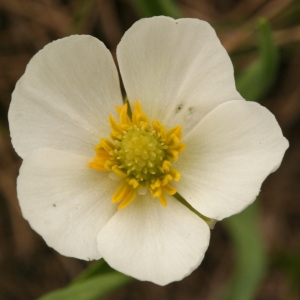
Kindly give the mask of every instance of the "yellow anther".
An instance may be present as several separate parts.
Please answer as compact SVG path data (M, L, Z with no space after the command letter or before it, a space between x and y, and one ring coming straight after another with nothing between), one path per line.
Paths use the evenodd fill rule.
M102 138L100 141L100 147L108 153L109 153L109 152L114 150L114 146L112 142L108 139L106 138Z
M122 209L129 205L135 198L137 193L136 190L137 189L131 189L129 193L124 197L122 201L118 207L118 209Z
M127 112L128 108L127 102L126 104L124 104L122 108L118 111L120 116L120 124L124 124L129 125L131 124L131 121L129 117Z
M131 185L135 190L139 185L139 183L136 179L132 178L131 178L128 183L130 184L128 185Z
M162 189L159 187L153 190L150 190L153 197L160 197L162 193Z
M112 198L112 202L117 203L121 201L126 198L129 193L131 189L127 182L123 182L116 191L113 195Z
M161 194L158 198L162 206L167 206L167 200L165 195L163 194Z
M174 195L176 193L176 189L170 185L169 184L163 187L163 192L169 195Z
M153 190L161 185L161 181L158 177L154 182L150 184L150 188L153 189Z
M126 177L126 173L125 173L119 169L120 168L116 165L113 165L111 168L114 173L122 178L125 178Z
M140 103L137 100L135 104L135 109L132 114L132 120L133 124L138 126L143 125L149 124L149 121L147 116L143 113Z
M175 150L168 149L167 151L168 155L172 158L173 161L176 161L178 158L179 153L177 152L179 151Z
M177 170L173 169L170 170L170 175L172 176L172 180L177 181L179 181L181 175L180 174Z
M172 181L173 178L172 178L171 174L168 174L164 176L161 182L161 186L165 186L166 185L171 181Z
M166 160L165 160L162 165L161 170L163 173L166 173L170 171L171 163L170 161Z
M100 171L106 171L106 169L103 164L99 162L93 161L94 162L90 162L86 165L89 167Z

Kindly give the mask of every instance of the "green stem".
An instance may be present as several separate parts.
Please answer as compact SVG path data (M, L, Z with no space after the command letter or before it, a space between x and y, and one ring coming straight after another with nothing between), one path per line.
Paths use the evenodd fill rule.
M194 213L199 217L205 221L212 230L216 222L216 220L209 218L203 215L191 206L179 193L177 193L172 196L176 199L186 207Z

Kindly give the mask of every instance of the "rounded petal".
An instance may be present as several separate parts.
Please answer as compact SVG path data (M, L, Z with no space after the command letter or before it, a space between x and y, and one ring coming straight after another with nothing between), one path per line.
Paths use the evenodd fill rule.
M262 183L268 175L279 167L285 152L288 147L288 142L283 136L280 128L273 114L257 103L242 101L230 101L219 106L207 115L183 140L186 144L186 149L181 155L175 167L181 174L180 182L174 184L180 194L200 213L208 217L219 220L239 212L253 202L258 194Z
M138 21L125 33L117 49L117 55L121 73L129 101L133 102L137 100L141 103L146 114L152 119L157 119L170 128L177 125L184 125L183 131L186 132L195 126L203 116L219 104L231 100L243 99L236 90L233 72L233 66L227 53L221 44L214 30L207 22L196 19L183 19L175 20L171 18L160 16Z
M35 151L25 159L21 167L17 185L17 189L19 201L23 215L29 222L32 228L42 236L48 245L64 255L87 260L98 259L102 257L97 248L97 236L101 228L116 211L116 206L111 203L111 198L112 192L117 188L115 183L107 177L107 173L103 173L89 168L86 166L89 159L83 156L54 150L40 149Z
M108 119L109 114L115 111L115 106L122 104L122 100L117 70L110 53L102 42L90 36L71 36L56 41L49 44L35 55L29 63L24 74L17 84L12 97L12 101L9 112L9 122L13 145L17 153L22 157L39 148L51 148L81 154L94 154L93 148L100 138L109 134L110 130Z
M153 199L149 194L136 199L126 208L117 212L103 228L100 232L98 238L98 247L104 258L111 266L117 270L140 280L144 280L151 281L160 285L165 285L173 281L180 280L191 273L194 269L198 267L203 258L209 242L210 232L206 223L195 214L190 211L179 202L172 197L168 197L168 205L163 208L157 199Z

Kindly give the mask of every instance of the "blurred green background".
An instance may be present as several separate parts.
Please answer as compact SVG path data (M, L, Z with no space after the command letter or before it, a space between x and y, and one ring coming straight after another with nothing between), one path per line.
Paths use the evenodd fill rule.
M138 299L177 300L201 299L205 300L224 299L295 300L300 299L300 9L300 1L284 0L94 0L75 1L69 0L0 0L0 300L13 299L20 300L35 299L60 288L66 288L47 296L42 299L96 299L117 300ZM237 88L247 100L259 101L273 112L290 142L290 146L279 170L264 182L259 200L243 213L217 224L213 231L210 246L200 267L184 280L161 287L150 283L131 280L111 271L102 261L95 264L61 256L47 246L22 217L16 195L16 179L21 162L11 146L8 128L7 113L14 85L23 73L30 58L45 45L51 41L73 33L91 34L103 41L115 57L116 47L123 34L136 20L145 17L164 14L175 18L184 17L199 18L210 22L233 61L237 80Z

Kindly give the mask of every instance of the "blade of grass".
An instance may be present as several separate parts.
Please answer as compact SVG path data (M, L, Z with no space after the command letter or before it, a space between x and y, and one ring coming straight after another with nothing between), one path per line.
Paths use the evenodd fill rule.
M175 18L180 18L182 15L177 5L176 5L174 0L150 0L152 1L146 0L131 0L131 2L134 7L139 14L143 17L149 17L161 15L169 16Z
M103 259L101 259L93 263L87 268L71 283L72 285L75 284L79 283L96 276L105 274L117 272L109 266Z
M253 101L258 101L272 86L277 76L278 71L279 59L279 55L278 50L275 44L272 36L272 32L269 24L266 19L261 19L258 23L259 56L259 58L254 62L236 79L236 83L237 89L245 99Z
M259 203L257 201L241 213L225 220L225 224L231 236L234 246L235 260L236 262L234 274L229 284L229 289L225 292L225 296L220 299L225 300L231 300L235 299L242 300L250 300L255 299L255 294L259 285L265 274L267 269L267 259L261 236L257 226L258 216L259 215L258 210Z
M63 300L67 299L78 300L98 300L107 295L118 288L133 280L127 276L117 272L112 273L104 274L96 276L69 286L55 291L38 299L41 300Z

